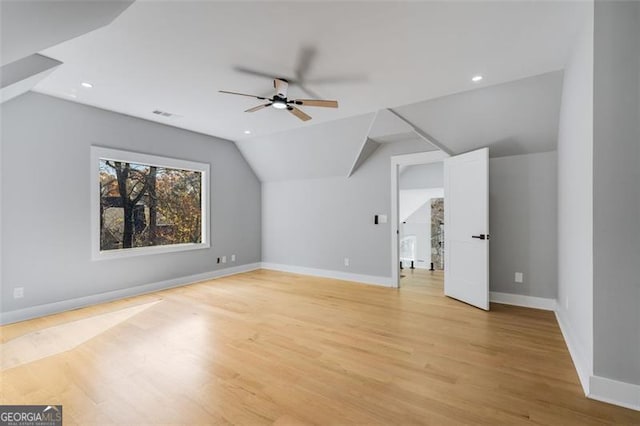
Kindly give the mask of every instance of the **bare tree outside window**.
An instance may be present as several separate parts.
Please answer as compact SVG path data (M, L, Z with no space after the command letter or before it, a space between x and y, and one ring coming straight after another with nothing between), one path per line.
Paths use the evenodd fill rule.
M99 160L100 192L100 250L105 251L141 247L202 243L202 172L103 159Z

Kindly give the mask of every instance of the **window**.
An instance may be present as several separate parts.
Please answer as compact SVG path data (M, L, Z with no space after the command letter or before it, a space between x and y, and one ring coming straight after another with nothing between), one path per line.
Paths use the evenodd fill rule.
M416 255L417 239L416 235L407 235L401 239L400 244L400 261L416 261Z
M91 147L92 193L92 259L99 259L205 248L209 247L208 179L210 166L207 164L103 148Z

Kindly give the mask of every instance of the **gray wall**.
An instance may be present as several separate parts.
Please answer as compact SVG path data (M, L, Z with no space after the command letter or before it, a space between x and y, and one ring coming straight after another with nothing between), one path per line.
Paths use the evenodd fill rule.
M557 159L556 151L551 152L495 158L490 159L489 172L490 208L490 279L492 291L520 294L555 299L557 295ZM514 272L524 272L524 283L514 283Z
M390 156L420 151L425 146L414 141L382 145L351 178L329 178L263 183L263 261L274 263L384 277L390 277L390 224L373 225L373 214L390 214ZM556 183L555 152L492 159L490 164L491 204L491 290L552 298L556 295L556 238L555 233ZM515 271L525 273L525 284L513 284ZM344 267L343 258L350 257L350 267ZM538 225L548 232L537 232Z
M594 371L596 375L640 385L640 85L640 2L611 2L597 1L595 6L594 87L594 161L593 166L594 188Z
M409 153L425 151L426 143L409 141L381 145L350 178L343 177L273 182L264 182L262 186L263 214L263 261L274 263L369 275L390 277L391 244L390 239L390 223L373 225L374 214L386 214L390 217L390 156ZM344 257L350 257L350 267L344 267Z
M567 340L582 381L585 385L592 371L593 345L593 182L593 14L585 21L582 33L578 39L564 73L564 77L558 141L558 299L557 312L565 333L569 336Z
M223 266L227 267L257 262L261 259L261 196L260 183L233 143L203 135L34 93L28 93L1 105L2 131L1 135L2 163L2 312L101 293L211 271ZM133 258L91 261L89 162L90 146L94 145L211 163L211 234L212 248L175 253L139 256ZM237 254L236 264L216 265L216 256ZM13 300L13 287L24 287L25 298Z

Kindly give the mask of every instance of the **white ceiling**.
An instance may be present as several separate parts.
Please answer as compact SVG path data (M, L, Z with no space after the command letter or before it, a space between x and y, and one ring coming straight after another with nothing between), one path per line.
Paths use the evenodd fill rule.
M262 182L330 177L346 177L367 138L368 132L376 115L372 113L339 120L328 123L322 123L280 133L263 136L237 142L237 146Z
M386 109L384 109L377 112L375 120L369 133L369 137L374 140L381 143L385 143L387 138L391 135L413 134L413 129L408 124Z
M442 198L444 195L444 188L431 188L427 189L415 189L399 190L399 218L400 222L404 222L415 212L429 200L433 198Z
M101 0L65 1L36 0L10 1L0 1L0 48L2 53L0 57L0 64L4 65L88 32L105 25L110 22L131 4L135 0Z
M483 147L489 147L491 156L495 157L548 151L556 149L557 141L563 76L562 72L553 72L537 76L439 98L397 108L396 111L449 149L454 155Z
M76 101L233 140L245 139L244 130L252 130L252 136L261 136L429 99L563 68L581 20L578 16L588 11L587 2L473 1L463 2L245 2L138 1L106 27L45 50L44 54L65 63L37 87L37 91L63 97L77 90ZM242 66L284 75L294 75L299 52L306 46L315 48L317 52L310 65L307 78L356 77L357 81L308 85L323 97L340 101L340 109L304 108L314 119L304 124L285 111L269 109L251 114L242 111L258 103L248 98L219 94L220 89L267 95L271 86L270 80L238 73L232 67ZM180 115L167 119L157 117L150 112L156 108ZM479 84L471 83L470 77L482 73L486 78ZM308 97L294 87L290 92L291 97ZM84 81L94 83L94 89L82 89L79 85Z

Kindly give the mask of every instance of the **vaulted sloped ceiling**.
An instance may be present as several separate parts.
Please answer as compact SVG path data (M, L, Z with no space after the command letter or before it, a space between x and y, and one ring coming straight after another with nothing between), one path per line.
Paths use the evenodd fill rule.
M369 137L373 140L379 143L392 142L406 138L414 138L416 137L411 126L404 122L395 115L386 109L383 109L377 112L375 121L373 124L369 133Z
M132 4L134 0L85 0L81 1L73 0L9 0L0 2L0 62L2 66L84 34L108 24Z
M393 109L426 133L434 137L453 154L461 153L488 146L492 157L550 151L556 149L563 73L555 72L482 88ZM391 143L412 139L424 142L424 151L438 149L424 140L407 124L386 109L374 113L236 142L261 180L265 181L342 176L349 176L362 165L381 143Z
M489 145L492 156L545 151L555 148L563 68L581 21L575 17L588 12L588 4L580 2L212 2L136 2L108 26L49 48L42 53L65 63L35 88L40 92L235 141L262 181L348 176L374 151L377 144L429 137L454 154ZM219 94L219 88L267 96L272 90L271 78L239 73L238 68L251 68L278 77L304 74L308 87L324 98L340 100L340 108L302 108L314 118L304 123L288 113L270 108L249 114L242 111L259 103L249 98ZM309 97L298 86L291 85L290 98ZM176 114L166 119L152 113L156 108ZM95 84L89 91L78 87L83 80ZM479 84L470 82L475 73L486 76ZM128 1L114 3L124 9ZM100 0L86 2L103 6ZM435 149L425 141L425 150ZM61 9L50 15L60 17Z
M257 137L237 142L239 148L261 181L271 181L305 179L325 177L343 177L347 175L367 138L370 127L375 117L375 113L309 126L280 133Z
M438 149L421 138L396 116L385 110L377 112L305 127L284 132L237 141L237 145L262 182L272 181L351 176L375 151L382 144L413 140L424 143L424 152Z
M69 99L69 92L84 80L95 84L92 90L80 90L71 100L235 141L248 138L243 132L250 130L252 135L262 136L363 114L561 69L564 65L582 21L579 17L589 12L589 2L555 1L384 1L137 1L107 27L40 52L65 64L37 87L37 91ZM303 108L314 119L303 123L287 112L269 108L253 113L242 112L260 102L250 98L220 94L220 89L264 95L272 93L272 77L294 77L302 73L309 88L325 99L338 99L340 108ZM310 97L294 84L290 91L291 97ZM259 76L239 72L237 68L254 69L267 75ZM155 109L177 114L170 118L153 115ZM486 78L479 84L471 83L471 76L482 73Z
M61 61L37 54L42 50L94 30L108 24L133 3L134 0L54 0L9 0L0 2L0 73L2 80L0 95L0 103L7 101L28 91L45 78L61 65Z
M62 64L60 62L38 54L34 54L26 57L0 67L0 103L3 103L28 91Z
M528 78L460 93L400 107L395 110L414 124L431 135L450 150L453 154L457 154L488 146L493 157L549 151L556 149L563 76L562 72L553 72Z
M427 142L424 146L424 151L429 151L437 149L437 148L425 140L409 125L387 109L377 111L370 127L366 141L362 146L356 159L348 175L351 176L358 168L364 164L367 160L377 149L381 144L408 141Z

